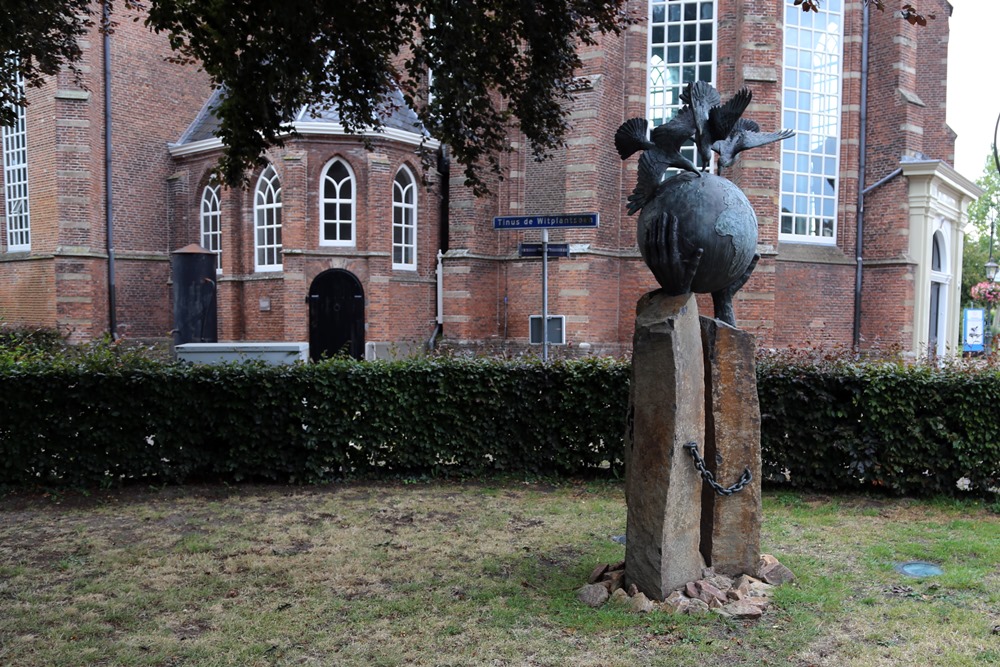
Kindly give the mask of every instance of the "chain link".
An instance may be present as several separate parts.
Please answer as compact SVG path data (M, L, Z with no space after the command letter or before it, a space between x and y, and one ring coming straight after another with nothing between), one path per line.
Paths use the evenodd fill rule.
M736 483L729 487L724 487L716 481L714 474L706 468L705 463L703 459L698 452L698 446L696 442L691 442L684 445L684 449L688 449L694 461L695 466L700 473L704 481L712 487L718 495L727 496L734 494L742 490L748 484L752 481L752 473L749 467L745 468L742 474Z

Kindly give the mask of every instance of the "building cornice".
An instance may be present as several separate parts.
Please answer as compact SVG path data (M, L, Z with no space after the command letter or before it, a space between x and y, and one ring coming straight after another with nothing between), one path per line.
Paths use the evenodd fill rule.
M928 178L938 178L947 186L972 199L977 199L986 193L982 188L956 171L953 167L941 160L908 160L900 162L900 167L903 171L903 175L909 178L921 177Z
M379 130L366 130L356 133L347 132L342 124L323 121L302 121L291 124L294 132L301 136L331 136L388 140L410 145L421 146L431 150L437 150L442 142L418 133L392 128L383 128ZM220 138L214 137L209 139L183 144L168 144L168 150L172 157L181 157L205 153L223 149L223 144ZM293 133L288 133L281 136L292 137Z

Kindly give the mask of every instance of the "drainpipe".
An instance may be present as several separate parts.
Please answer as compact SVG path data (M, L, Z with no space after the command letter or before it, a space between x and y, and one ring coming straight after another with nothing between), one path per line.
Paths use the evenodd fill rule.
M856 228L856 264L853 331L852 346L855 352L859 352L860 340L862 296L863 263L864 205L866 168L867 99L868 95L870 11L867 3L864 4L863 15L861 82L861 93L859 122L860 126L859 149L859 179Z
M436 325L427 343L428 350L434 350L436 338L441 334L443 328L443 253L439 248L437 255L436 280Z
M439 215L440 234L439 239L439 250L437 254L436 281L436 325L427 343L428 350L433 350L437 339L443 331L443 251L448 250L449 236L450 187L450 160L446 146L442 145L438 154L438 165L440 194Z
M113 340L117 340L115 257L113 237L112 145L112 123L111 110L112 106L111 89L111 50L109 29L110 15L108 4L106 0L102 3L103 29L103 65L105 147L105 162L104 167L105 189L106 248L108 256L108 301L110 334Z

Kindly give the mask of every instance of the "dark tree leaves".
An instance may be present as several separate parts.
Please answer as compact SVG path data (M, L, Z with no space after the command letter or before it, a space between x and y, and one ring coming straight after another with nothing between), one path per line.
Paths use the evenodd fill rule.
M125 7L148 6L148 27L167 36L179 62L197 62L226 94L215 112L221 122L219 134L226 148L221 167L227 182L238 184L270 145L281 145L299 111L308 105L335 107L347 132L379 129L390 110L390 93L398 87L433 137L448 145L454 158L465 167L467 182L480 194L488 189L487 171L501 174L501 157L521 135L539 159L561 145L567 130L567 101L571 98L580 61L577 50L580 43L592 43L599 32L617 32L635 19L624 14L625 0L392 0L146 0L119 0ZM74 66L82 56L77 41L91 30L103 5L86 0L39 0L23 2L4 0L0 21L0 51L16 56L0 61L0 123L13 122L13 104L24 103L15 83L18 69L28 86L37 86L65 65ZM912 4L904 4L896 14L915 25L924 25L933 15L922 16ZM822 0L794 0L805 11L818 11ZM882 10L886 0L866 0Z
M226 93L215 113L221 121L220 137L227 148L221 167L227 182L238 182L268 146L281 144L297 114L306 104L336 107L345 130L355 132L382 127L392 90L398 87L432 136L449 146L454 158L465 166L466 181L478 192L487 191L484 168L500 173L500 156L510 148L512 130L521 132L538 157L561 145L567 126L565 107L579 62L577 43L593 42L597 31L619 31L627 21L622 11L623 0L484 0L478 1L434 0L400 3L395 0L213 0L151 0L148 23L154 30L166 33L179 57L195 60ZM431 95L427 94L428 71L432 73Z
M16 107L26 104L23 93L17 82L19 72L26 87L40 87L47 78L57 74L63 65L68 65L73 75L80 76L75 66L82 54L78 40L86 36L96 23L104 30L112 31L116 24L110 18L114 8L113 0L105 0L108 16L102 14L103 5L89 0L1 0L0 9L0 53L9 56L0 59L0 125L11 125L16 119ZM136 0L119 0L124 7L134 9L143 5Z
M907 21L912 25L926 26L928 20L932 20L937 17L933 14L922 15L914 5L908 3L903 5L895 14L898 18L902 18ZM803 11L810 11L817 12L819 11L822 0L794 0L794 5L801 7ZM880 11L884 11L885 7L885 0L864 0L866 6L873 6Z

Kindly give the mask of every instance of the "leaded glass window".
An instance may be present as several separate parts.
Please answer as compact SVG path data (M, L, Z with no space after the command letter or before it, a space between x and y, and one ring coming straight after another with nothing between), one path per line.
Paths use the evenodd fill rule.
M841 103L843 31L843 0L824 1L819 12L804 12L790 0L786 0L785 9L782 127L795 129L795 138L781 142L782 154L780 240L834 244L836 237Z
M282 271L282 244L281 233L282 229L281 216L282 207L280 182L274 167L269 165L259 177L255 191L254 211L255 229L255 270L260 271Z
M392 268L397 269L416 269L416 186L413 176L406 167L401 167L396 175L393 184L393 223Z
M219 184L209 184L203 190L200 210L201 232L201 246L217 255L216 261L217 271L221 272L222 267L221 260L221 211L220 188Z
M355 180L348 165L340 159L334 159L324 168L320 186L320 245L355 245Z

